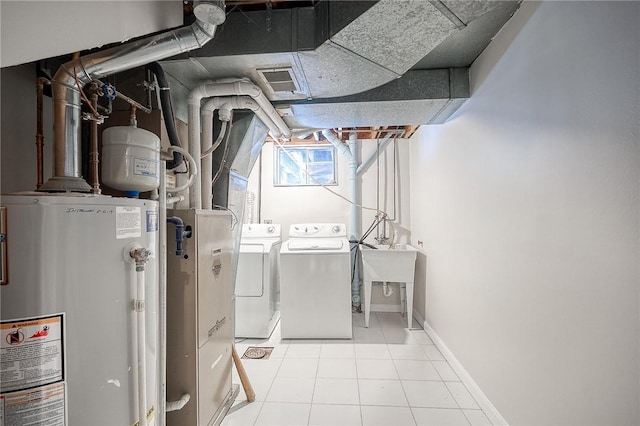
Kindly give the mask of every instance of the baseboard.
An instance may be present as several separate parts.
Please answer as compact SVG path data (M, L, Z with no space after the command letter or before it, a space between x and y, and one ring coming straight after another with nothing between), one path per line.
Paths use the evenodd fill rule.
M402 312L402 305L396 304L371 304L370 311L371 312Z
M476 383L471 376L457 359L438 335L420 315L414 312L414 317L419 320L421 319L424 326L424 330L431 339L472 395L489 419L493 425L509 426L507 422L502 416Z

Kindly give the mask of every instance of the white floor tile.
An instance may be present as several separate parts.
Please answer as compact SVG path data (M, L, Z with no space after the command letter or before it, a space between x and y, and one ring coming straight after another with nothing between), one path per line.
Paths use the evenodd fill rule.
M381 379L396 380L399 378L394 364L392 360L382 359L356 359L357 374L359 379Z
M293 343L288 345L288 348L285 357L288 358L319 358L321 345L320 343Z
M361 406L362 418L362 422L363 426L413 426L416 424L410 409L406 407L370 406Z
M372 343L385 344L386 340L381 330L380 329L364 328L353 328L353 339L354 343Z
M253 389L256 395L256 401L264 401L283 359L277 358L276 359L260 360L241 360ZM241 383L234 367L232 371L232 379L233 383ZM245 400L246 398L241 386L237 399Z
M320 359L319 362L317 376L319 378L338 378L353 379L357 378L356 362L355 359Z
M311 406L310 404L277 403L271 402L265 402L259 414L255 426L280 426L285 425L290 426L307 425Z
M393 359L423 360L427 360L429 359L424 351L420 345L410 345L392 344L388 344L388 349Z
M376 312L375 315L381 328L398 328L407 327L407 321L406 317L397 312Z
M443 356L435 345L421 345L421 347L425 353L429 360L445 360L444 356Z
M467 409L476 409L480 408L475 400L462 382L446 382L445 384L451 393L454 397L460 408Z
M391 355L388 349L386 344L356 344L355 349L356 359L391 359Z
M280 365L280 368L275 377L286 377L315 379L318 368L318 359L294 358L285 358Z
M383 328L382 331L384 336L387 343L394 344L419 344L419 342L414 339L411 332L405 328L397 328Z
M469 421L472 426L491 426L492 424L490 420L487 417L482 410L476 410L464 409L463 411L465 415Z
M411 408L418 426L466 426L470 424L461 410L457 409L426 408Z
M355 358L355 351L353 343L339 343L324 343L321 345L320 358L333 358L337 359L350 358L352 359Z
M435 367L441 377L443 381L461 381L456 374L450 366L447 361L432 361L433 366Z
M264 401L270 389L273 382L273 378L249 378L253 390L255 394L255 401ZM246 401L246 395L242 387L239 379L234 378L232 383L240 385L240 390L236 398L237 401Z
M365 328L365 320L364 313L353 314L352 320L353 328ZM369 325L369 329L376 329L380 327L378 320L374 312L370 314Z
M281 358L285 357L287 349L288 349L288 345L284 344L274 344L273 342L269 342L258 346L262 346L273 347L273 349L270 355L270 358Z
M315 385L312 403L317 404L345 404L350 405L355 404L359 404L359 398L358 381L355 379L317 379Z
M363 423L361 421L360 408L358 405L341 405L319 404L312 404L309 425L312 426L359 426Z
M394 360L395 365L398 375L401 380L433 380L440 381L440 377L430 361L418 360Z
M402 385L405 391L410 407L446 408L458 408L457 403L443 382L437 381L402 381Z
M315 379L301 378L286 378L276 377L265 400L269 402L283 402L306 403L311 403Z
M233 405L221 423L222 426L242 426L253 425L255 422L262 406L262 402L256 401L252 403L248 403L247 401L239 401Z
M408 406L408 403L400 381L398 380L359 380L360 401L361 405L394 406Z

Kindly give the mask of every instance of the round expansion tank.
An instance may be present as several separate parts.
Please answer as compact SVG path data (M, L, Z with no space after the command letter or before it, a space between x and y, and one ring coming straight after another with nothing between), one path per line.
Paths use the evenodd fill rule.
M136 195L140 192L150 191L159 188L160 139L154 133L132 126L115 126L106 129L103 133L102 140L103 147L102 174L103 183L109 187Z

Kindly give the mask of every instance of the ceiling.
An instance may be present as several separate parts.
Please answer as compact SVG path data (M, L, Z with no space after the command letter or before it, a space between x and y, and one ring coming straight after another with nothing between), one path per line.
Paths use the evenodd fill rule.
M186 118L186 109L180 108L191 89L202 82L234 77L246 77L259 85L290 128L299 134L315 129L341 128L345 139L351 130L370 137L383 137L386 128L403 129L407 138L421 125L444 123L469 97L469 67L518 7L520 1L446 0L440 1L410 0L349 1L227 0L227 21L220 26L214 39L202 48L161 62L166 73L173 79L172 95L178 99L176 110L177 117Z

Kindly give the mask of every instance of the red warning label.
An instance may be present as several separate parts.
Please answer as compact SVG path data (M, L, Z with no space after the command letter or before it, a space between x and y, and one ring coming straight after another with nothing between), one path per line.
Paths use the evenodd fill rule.
M63 368L64 364L63 315L59 314L51 316L0 322L0 357L2 361L0 369L0 393L29 389L39 386L55 383L64 380Z

